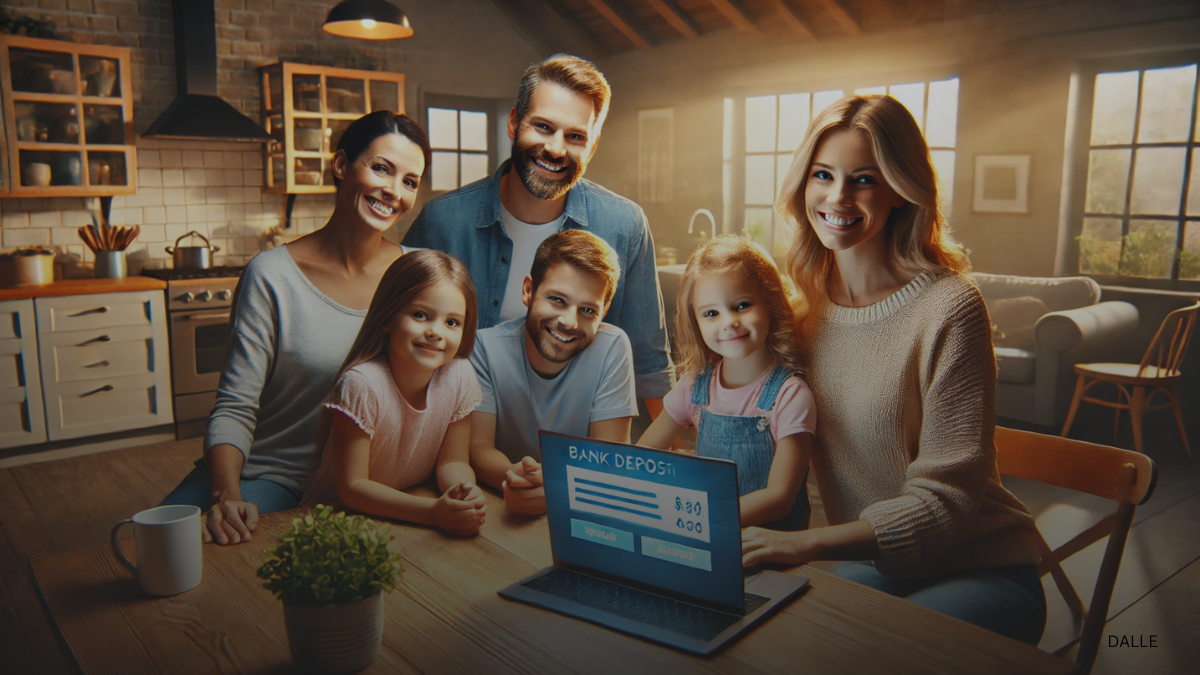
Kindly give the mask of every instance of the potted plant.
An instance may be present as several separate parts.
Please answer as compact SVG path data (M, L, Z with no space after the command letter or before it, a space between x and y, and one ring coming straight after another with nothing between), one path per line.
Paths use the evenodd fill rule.
M358 670L372 663L379 653L384 621L382 592L396 589L402 572L401 555L387 550L392 536L388 526L359 515L334 514L331 506L317 505L309 514L293 520L290 528L278 537L278 546L265 554L258 576L266 580L263 586L283 601L285 622L294 667L308 672L331 673Z

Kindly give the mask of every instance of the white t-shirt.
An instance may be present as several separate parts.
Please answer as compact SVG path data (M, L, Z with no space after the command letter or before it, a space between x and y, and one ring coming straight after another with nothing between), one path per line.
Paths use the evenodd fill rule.
M509 274L500 310L499 322L503 322L526 315L527 308L522 301L522 286L524 278L530 271L536 250L544 240L561 229L566 217L565 212L558 218L543 224L532 224L517 220L501 203L501 215L503 228L513 242Z

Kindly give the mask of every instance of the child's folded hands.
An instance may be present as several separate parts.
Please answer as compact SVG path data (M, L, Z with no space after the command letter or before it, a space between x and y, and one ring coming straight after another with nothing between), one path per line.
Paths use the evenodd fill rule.
M454 534L469 535L477 533L485 520L486 510L486 498L476 484L465 482L459 482L434 501L432 523L438 527Z

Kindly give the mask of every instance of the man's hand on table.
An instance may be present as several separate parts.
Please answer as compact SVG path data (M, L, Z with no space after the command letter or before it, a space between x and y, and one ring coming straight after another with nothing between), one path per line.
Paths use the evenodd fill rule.
M540 464L527 455L520 463L515 464L506 474L507 478L502 485L506 507L509 511L521 515L534 516L543 514L547 511L543 479Z
M256 505L247 501L233 500L223 500L213 505L207 513L205 525L202 529L204 543L215 542L220 545L236 544L251 540L251 533L256 529L258 520L258 510Z

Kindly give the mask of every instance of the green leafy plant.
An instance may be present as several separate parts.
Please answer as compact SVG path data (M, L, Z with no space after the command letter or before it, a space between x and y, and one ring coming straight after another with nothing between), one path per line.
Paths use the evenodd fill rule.
M264 586L285 603L313 607L329 607L356 603L379 592L395 590L403 571L400 554L388 551L388 544L392 537L388 526L359 515L349 516L341 512L334 514L331 506L317 505L309 514L293 520L290 528L278 537L278 547L264 554L264 563L256 574L265 581Z
M1086 274L1117 274L1121 245L1119 240L1112 240L1083 234L1076 238L1079 244L1080 256L1080 272Z
M60 39L55 22L48 20L35 18L27 16L18 16L12 13L7 9L0 9L0 33L47 39Z

